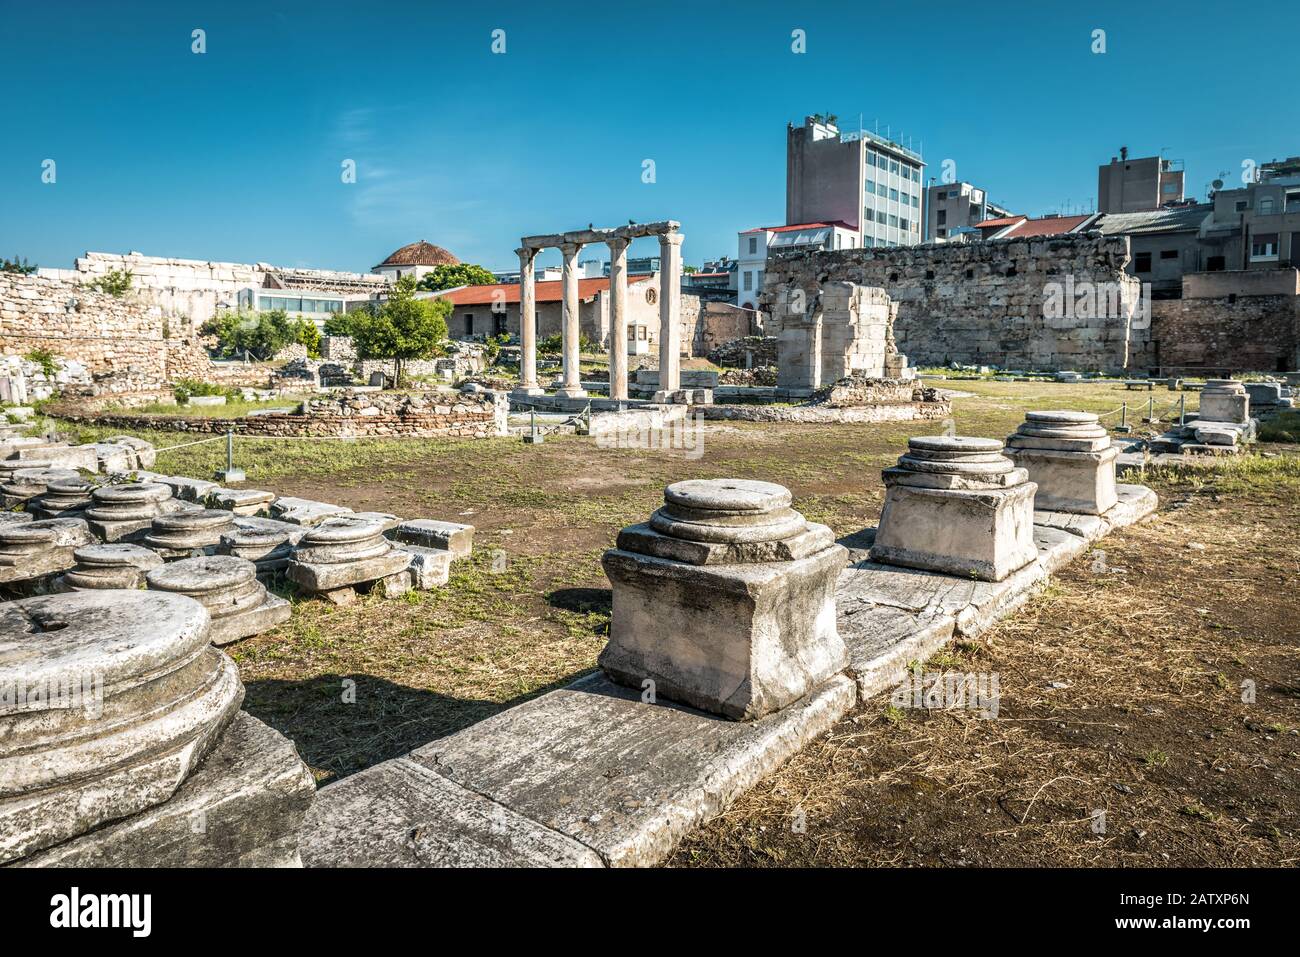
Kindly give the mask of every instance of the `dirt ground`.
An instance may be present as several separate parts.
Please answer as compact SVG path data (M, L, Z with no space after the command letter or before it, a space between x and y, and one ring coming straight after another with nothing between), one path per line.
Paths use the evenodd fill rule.
M1160 488L1165 500L1158 518L1106 539L1095 552L1062 571L1046 594L980 639L937 655L924 670L999 676L1000 707L992 720L970 711L897 708L888 693L863 703L857 711L681 846L671 863L701 866L887 865L892 866L1280 866L1300 861L1300 588L1299 497L1294 486L1268 491L1222 493L1185 484Z
M1156 482L1164 502L1159 520L1105 540L1105 559L1086 558L1063 572L1047 594L973 646L946 650L926 669L998 674L1002 699L998 717L891 709L887 698L872 701L683 845L672 862L679 865L846 864L1280 864L1297 860L1300 669L1297 663L1300 467L1227 479L1166 477ZM239 441L236 462L248 469L250 485L365 509L472 523L477 527L474 559L456 565L448 587L391 602L371 597L347 608L299 600L288 624L230 647L247 689L245 708L291 737L322 783L390 758L590 672L608 631L610 596L598 559L622 526L646 519L672 480L727 476L777 481L792 488L796 508L844 536L876 522L883 493L879 472L899 456L909 435L937 432L936 423L815 426L711 422L698 459L680 451L602 448L589 438L556 435L537 447L511 439L479 441ZM1006 436L1030 409L1073 407L1117 416L1122 401L1139 420L1149 396L1107 386L963 381L953 417L961 434ZM157 469L206 477L225 456L221 442L161 453ZM188 440L174 433L140 433L162 448ZM1178 396L1155 393L1156 411L1170 413ZM1255 704L1240 701L1246 679L1255 682ZM1103 809L1105 834L1092 831Z

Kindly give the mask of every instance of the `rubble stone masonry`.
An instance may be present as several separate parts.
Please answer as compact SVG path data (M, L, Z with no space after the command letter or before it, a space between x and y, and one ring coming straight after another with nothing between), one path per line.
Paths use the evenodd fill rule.
M6 273L0 274L0 354L23 356L35 349L46 349L58 356L83 363L94 377L96 394L121 394L165 391L166 383L185 376L213 381L231 377L216 373L201 343L180 320L165 318L161 309L130 293L120 298L97 291L72 280Z
M102 413L67 402L51 410L58 418L123 429L159 429L206 434L223 434L229 431L248 436L451 437L485 438L507 434L508 397L507 393L394 392L344 391L307 400L294 413L270 413L238 418L198 417L173 415Z
M960 244L952 243L893 248L781 253L768 259L762 304L770 313L781 295L799 288L811 303L824 283L845 281L883 288L899 307L894 328L897 349L919 367L957 362L1034 370L1122 371L1146 353L1149 323L1131 320L1127 312L1137 309L1142 283L1123 271L1129 256L1127 238L1084 234ZM1061 315L1052 314L1050 287L1062 290L1069 279L1073 297ZM1096 295L1091 301L1076 308L1076 297Z

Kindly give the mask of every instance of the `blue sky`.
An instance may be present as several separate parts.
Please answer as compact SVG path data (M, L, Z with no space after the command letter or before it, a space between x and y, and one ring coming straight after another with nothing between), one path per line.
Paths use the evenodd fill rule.
M0 89L5 90L4 140L0 147L0 254L65 268L86 249L365 271L399 245L423 238L492 268L511 266L521 234L667 218L683 221L685 262L736 252L736 230L783 221L785 126L814 111L837 113L842 127L880 123L924 146L929 176L952 158L958 177L988 188L992 200L1033 215L1093 201L1097 167L1126 143L1134 156L1158 154L1186 161L1188 193L1198 195L1223 171L1235 182L1245 159L1262 161L1300 153L1300 103L1294 79L1295 36L1280 13L1265 20L1224 4L853 2L548 2L412 3L76 2L53 5L0 0ZM1106 54L1091 53L1091 32L1106 29ZM206 30L207 53L190 52L195 28ZM807 53L790 51L794 29L806 30ZM489 49L496 28L506 30L506 54ZM40 182L45 159L56 160L56 183ZM341 163L355 160L357 182L341 182ZM655 160L656 183L642 183L642 161Z

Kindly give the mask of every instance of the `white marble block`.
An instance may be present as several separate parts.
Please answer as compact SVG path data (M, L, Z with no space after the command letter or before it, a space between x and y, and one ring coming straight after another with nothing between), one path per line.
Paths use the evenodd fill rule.
M1035 509L1094 515L1103 514L1117 502L1115 464L1119 451L1112 444L1108 433L1095 414L1066 411L1027 412L1026 420L1006 442L1006 455L1028 472L1029 479L1038 486L1035 498Z
M883 471L886 494L870 560L989 581L1000 581L1038 557L1032 534L1035 484L1028 479L1028 473L1002 454L1003 443L994 439L952 436L910 438L908 453L901 457L897 466Z
M790 507L790 491L772 483L741 480L694 480L667 486L664 504L647 523L622 529L615 548L605 552L601 563L614 588L610 640L598 662L613 680L661 697L739 720L752 720L785 707L805 696L847 666L847 652L837 632L834 588L848 557L826 526L810 523Z

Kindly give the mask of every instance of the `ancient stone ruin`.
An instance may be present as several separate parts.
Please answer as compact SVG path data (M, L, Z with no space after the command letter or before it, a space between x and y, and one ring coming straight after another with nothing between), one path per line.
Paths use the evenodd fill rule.
M173 507L171 489L165 485L146 481L98 487L92 494L92 504L84 513L92 532L105 542L136 541L143 538L156 518Z
M46 520L0 524L0 584L10 584L38 579L71 568L76 562L74 555L77 548L95 541L85 521L74 518L62 518Z
M306 592L318 594L339 603L352 601L357 586L369 586L379 582L387 595L398 594L410 588L410 553L394 547L385 536L383 523L355 516L329 518L308 532L294 549L285 572L286 577Z
M1097 415L1066 411L1028 412L1025 421L1006 442L1006 456L1026 470L1030 480L1038 485L1035 497L1035 509L1097 515L1104 513L1117 503L1115 465L1119 454Z
M298 826L314 792L313 778L288 740L239 709L244 694L234 662L209 644L209 615L201 605L182 596L158 592L93 590L0 603L0 685L16 692L0 704L0 863L24 866L278 866L298 864Z
M616 548L606 552L601 562L614 588L610 640L598 663L616 681L639 688L649 686L664 697L736 719L753 719L786 707L844 668L847 654L835 628L834 586L847 557L827 526L809 523L790 506L791 493L779 484L733 479L684 481L666 487L663 504L646 524L631 526L620 532Z
M53 590L60 592L83 590L121 589L136 589L144 587L146 573L163 565L163 559L155 552L142 546L123 543L111 544L88 544L74 550L75 566L55 581Z
M184 595L196 600L206 608L211 616L210 639L214 645L225 645L267 630L289 619L292 609L288 601L270 593L257 576L257 569L253 562L233 556L213 555L170 562L146 573L147 588Z
M910 438L908 451L895 466L881 473L887 489L871 556L874 561L976 578L985 581L999 581L1038 557L1032 536L1034 499L1037 486L1028 479L1028 472L1002 453L1004 443L993 439L952 436Z

